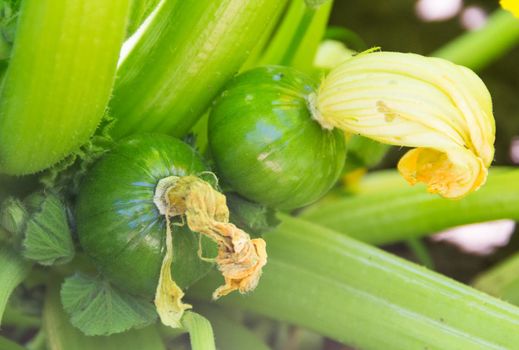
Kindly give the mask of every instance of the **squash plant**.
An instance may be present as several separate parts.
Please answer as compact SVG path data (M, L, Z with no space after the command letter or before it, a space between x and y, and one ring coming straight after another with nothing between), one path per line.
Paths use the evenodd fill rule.
M493 167L495 129L490 92L474 71L497 59L519 41L519 18L498 9L482 30L462 35L428 57L364 47L359 39L349 48L339 41L322 43L332 5L332 0L20 0L2 0L1 5L0 174L0 348L5 349L185 349L281 349L285 326L307 328L308 348L326 338L359 349L516 349L519 343L519 308L492 295L516 302L517 257L480 276L473 288L373 246L414 239L453 226L503 218L518 219L519 172L513 168ZM377 171L361 179L353 193L340 190L341 178L353 180L367 167L377 164L389 145L410 147L394 171ZM347 29L335 31L336 38L353 38ZM514 5L504 1L502 6L515 12Z

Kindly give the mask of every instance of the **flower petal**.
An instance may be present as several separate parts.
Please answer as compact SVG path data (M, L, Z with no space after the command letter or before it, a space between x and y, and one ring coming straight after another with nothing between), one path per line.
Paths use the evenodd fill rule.
M417 148L409 151L402 157L398 164L398 169L402 176L412 185L421 182L426 183L428 192L437 193L444 197L454 199L458 199L463 197L469 193L476 190L485 183L487 175L487 169L481 159L473 155L470 151L462 150L455 150L449 154L429 148Z
M512 13L515 17L519 18L519 0L500 0L500 4L503 9L507 10Z

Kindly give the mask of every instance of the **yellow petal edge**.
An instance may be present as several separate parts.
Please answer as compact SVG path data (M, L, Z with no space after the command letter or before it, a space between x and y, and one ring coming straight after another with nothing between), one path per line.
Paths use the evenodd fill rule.
M502 8L512 13L515 17L519 18L519 0L500 0L500 4Z

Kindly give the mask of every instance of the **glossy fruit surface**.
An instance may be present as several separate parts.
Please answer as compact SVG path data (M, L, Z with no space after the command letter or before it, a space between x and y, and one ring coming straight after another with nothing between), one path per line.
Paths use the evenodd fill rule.
M283 209L291 209L309 204L325 194L336 181L343 167L345 158L345 142L342 132L325 130L312 118L308 106L308 95L316 90L315 82L293 68L271 66L257 68L244 73L232 80L216 101L210 116L208 136L211 149L220 177L240 194L254 201L273 207Z
M170 176L182 176L199 173L207 170L202 160L191 147L179 140L168 136L155 134L142 134L124 140L97 162L89 172L81 185L76 209L77 229L81 245L84 249L95 261L102 273L118 286L130 292L150 296L154 294L165 249L165 219L158 211L153 201L155 187L160 179ZM198 235L183 227L172 225L174 252L174 258L172 266L172 276L181 287L186 287L207 272L211 265L200 260L196 253L198 246Z

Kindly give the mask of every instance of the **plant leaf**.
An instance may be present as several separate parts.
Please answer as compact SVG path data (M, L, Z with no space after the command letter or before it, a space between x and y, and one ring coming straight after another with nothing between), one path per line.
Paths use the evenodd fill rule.
M23 253L26 258L33 260L43 265L63 264L69 262L74 256L75 252L70 229L68 223L66 210L63 204L56 195L51 194L44 197L39 209L29 220L26 227Z
M77 274L66 279L61 289L61 298L65 311L69 314L71 323L87 335L108 335L125 331L131 328L145 326L154 322L157 316L153 304L145 299L130 295L110 285L109 281Z
M49 350L134 350L165 350L165 347L155 327L151 326L143 329L130 331L123 334L116 334L108 337L102 336L91 337L85 335L71 325L68 318L61 305L59 293L59 281L51 281L45 299L43 315L43 328L47 336L47 344ZM109 309L99 310L100 318L106 318Z

